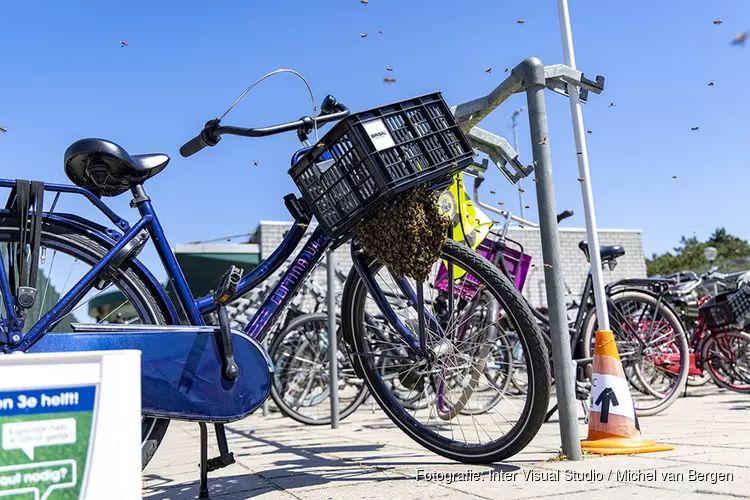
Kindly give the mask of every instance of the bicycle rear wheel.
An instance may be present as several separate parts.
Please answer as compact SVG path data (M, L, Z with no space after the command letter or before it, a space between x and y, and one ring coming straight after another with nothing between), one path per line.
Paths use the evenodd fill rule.
M24 332L29 330L83 275L105 255L108 248L87 236L60 223L45 218L42 225L37 299L35 305L27 311ZM168 312L137 267L127 260L115 272L101 290L92 288L50 331L56 333L71 332L70 324L74 322L167 324ZM142 417L142 468L146 466L157 450L169 424L169 420ZM14 252L19 242L18 232L19 222L13 214L0 215L0 255L8 276L17 271L9 266L8 252ZM2 297L3 301L15 299L10 297ZM4 304L1 310L5 314Z
M623 290L608 296L611 301L609 305L610 327L613 332L625 374L636 391L631 391L637 416L647 416L656 414L671 406L684 391L689 369L689 346L681 323L673 311L651 295L639 290ZM594 309L584 321L583 349L585 357L593 356L595 335L598 325Z
M485 259L464 246L448 239L427 283L431 284L425 294L425 306L440 325L440 332L430 320L424 336L426 352L416 353L389 321L373 330L366 319L378 309L358 271L352 270L345 285L342 306L342 326L353 364L388 417L412 439L429 450L453 460L476 464L490 463L505 459L521 451L537 433L543 422L549 400L550 376L547 350L528 306L512 283ZM527 393L518 395L500 391L498 387L480 385L489 363L507 362L500 356L492 356L494 345L505 351L512 341L498 343L497 338L510 335L519 340L522 360L528 376ZM373 258L364 257L370 275L381 290L395 296L391 309L415 338L419 338L417 315L412 303L406 300L389 271ZM463 277L454 281L452 296L436 287L438 271L444 261L450 277L455 270L465 270ZM467 414L461 410L474 406L488 409L483 414ZM494 398L488 392L501 395L501 401L492 405ZM481 295L480 301L468 297ZM493 318L492 310L500 314ZM476 282L470 285L469 276Z
M283 331L274 336L269 352L274 366L274 376L271 388L271 396L282 413L298 422L310 425L330 425L331 419L328 338L328 315L323 313L302 315L290 322ZM339 334L338 371L339 419L343 420L354 412L368 396L368 392L362 380L357 378L346 353L345 343Z

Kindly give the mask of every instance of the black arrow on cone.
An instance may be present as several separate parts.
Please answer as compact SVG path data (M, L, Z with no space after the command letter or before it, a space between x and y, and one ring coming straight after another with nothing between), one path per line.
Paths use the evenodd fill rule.
M601 392L599 396L595 402L596 405L601 405L600 422L604 423L608 423L608 417L609 413L610 405L615 406L619 405L616 395L612 388L607 387Z

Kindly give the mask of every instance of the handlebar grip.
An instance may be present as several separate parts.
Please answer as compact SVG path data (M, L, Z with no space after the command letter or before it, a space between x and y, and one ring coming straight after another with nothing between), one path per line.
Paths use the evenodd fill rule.
M208 146L215 146L221 138L219 134L215 134L214 132L218 127L221 121L217 118L206 123L200 134L183 145L180 149L180 155L186 158L193 155Z
M180 151L181 156L186 158L191 156L195 154L203 149L209 145L203 140L202 133L189 141L182 146L179 151Z
M329 94L324 99L321 106L321 114L323 115L330 114L336 112L339 108L339 104L335 97Z
M484 176L480 173L475 177L474 182L474 188L477 189L479 188L484 181L485 180Z
M574 215L574 212L571 210L566 210L557 215L557 222L559 223L563 220L568 218Z

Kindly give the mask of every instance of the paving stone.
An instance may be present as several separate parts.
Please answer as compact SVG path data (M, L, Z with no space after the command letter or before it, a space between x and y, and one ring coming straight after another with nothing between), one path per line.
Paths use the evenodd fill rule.
M750 436L747 432L747 413L731 409L743 402L738 395L709 386L691 389L691 396L680 400L659 416L640 419L645 438L676 445L675 451L637 455L606 457L590 456L579 462L553 461L560 449L558 422L544 424L536 437L525 450L503 463L488 467L455 463L425 450L398 430L379 409L373 412L365 406L335 429L303 426L275 414L265 417L255 415L229 426L229 441L238 463L209 475L214 498L222 500L249 498L288 499L368 498L409 499L450 497L455 498L540 498L544 497L613 499L622 498L696 498L711 495L732 495L745 498L750 490ZM164 442L144 474L144 498L182 500L197 495L198 425L176 422L171 425ZM418 469L440 473L476 470L486 477L482 480L445 482L416 479ZM690 470L705 473L731 472L733 481L689 481ZM506 473L504 481L487 479L488 470ZM582 437L587 435L587 426L582 424L578 426ZM653 470L657 479L651 480L644 474ZM560 478L541 477L559 471ZM670 477L668 473L682 473L682 477ZM211 436L212 455L216 447Z

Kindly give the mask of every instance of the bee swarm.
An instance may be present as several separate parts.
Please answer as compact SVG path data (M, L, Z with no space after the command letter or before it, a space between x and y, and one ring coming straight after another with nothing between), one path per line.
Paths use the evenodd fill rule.
M400 277L407 276L421 282L426 281L433 266L440 256L441 249L445 241L450 223L450 219L442 215L438 206L436 193L427 190L423 187L419 186L410 190L393 202L387 204L376 212L359 222L354 228L354 232L363 250L374 257Z

